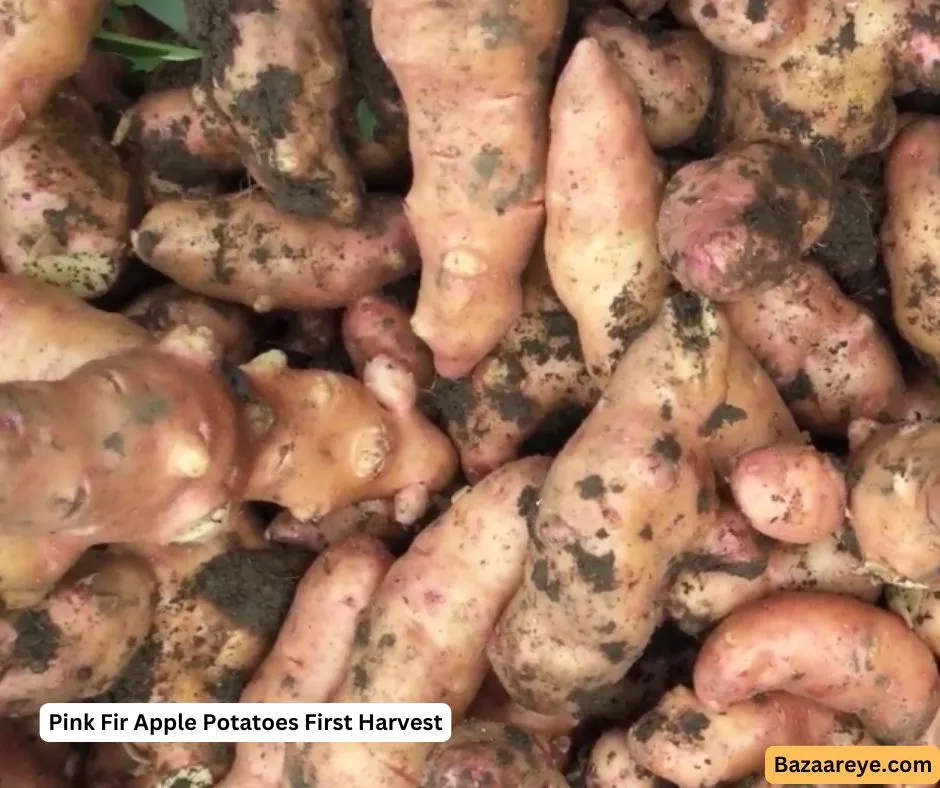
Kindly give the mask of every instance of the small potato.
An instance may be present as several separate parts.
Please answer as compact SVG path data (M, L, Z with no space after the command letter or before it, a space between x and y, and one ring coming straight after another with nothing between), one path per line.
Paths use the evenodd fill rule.
M709 635L702 647L694 671L695 693L709 711L725 711L734 704L773 690L782 690L814 700L834 710L858 715L868 732L886 743L908 743L922 734L940 707L940 676L931 650L895 615L852 598L811 592L785 592L736 609Z
M639 764L630 753L627 746L625 732L617 729L610 729L600 736L593 746L585 772L585 788L658 788L660 783L657 777Z
M778 445L752 451L738 458L732 470L729 482L735 503L754 528L765 535L784 542L799 544L808 544L833 533L843 525L846 515L847 494L844 476L829 457L809 446Z

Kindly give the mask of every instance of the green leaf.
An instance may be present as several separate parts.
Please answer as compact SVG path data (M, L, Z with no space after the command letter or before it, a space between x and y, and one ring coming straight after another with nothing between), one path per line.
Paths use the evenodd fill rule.
M357 105L356 110L356 117L358 129L361 138L366 141L373 141L377 122L377 116L368 104L365 99L361 99Z
M192 40L189 33L187 17L183 0L133 0L134 4L143 11L153 17L185 39Z
M136 38L101 29L95 34L95 43L98 50L121 56L130 61L134 71L150 71L162 62L183 62L201 59L202 53L197 49L162 42Z

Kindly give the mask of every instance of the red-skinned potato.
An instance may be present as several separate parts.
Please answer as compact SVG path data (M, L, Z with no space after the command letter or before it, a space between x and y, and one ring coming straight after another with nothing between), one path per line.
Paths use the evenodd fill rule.
M283 506L300 520L318 519L333 510L365 500L394 497L396 521L409 525L425 512L430 494L445 487L456 471L456 453L447 438L416 409L417 388L411 374L385 355L372 358L364 372L364 382L327 370L291 370L281 350L265 352L240 368L248 383L250 403L244 406L249 432L251 462L244 495L247 500L271 501Z
M445 702L451 707L454 726L458 724L480 688L489 669L484 649L487 636L522 578L527 543L526 504L541 486L550 461L545 457L530 457L502 467L472 488L456 495L450 508L416 538L406 554L393 565L361 619L345 681L332 698L332 702ZM310 783L315 775L320 785L359 785L374 788L415 788L432 745L428 743L378 744L348 742L288 745L287 770Z
M4 535L25 536L72 532L103 542L120 541L171 542L201 537L220 525L240 482L241 426L228 386L213 370L219 352L208 332L181 327L157 343L84 364L62 380L0 384L0 514Z
M50 596L33 608L7 613L0 619L0 662L3 666L0 682L0 712L5 716L21 716L37 712L42 704L52 702L71 702L89 698L109 689L148 633L152 619L152 595L155 589L154 579L146 563L137 558L104 553L89 553L70 570Z
M417 307L412 322L416 334L432 348L438 373L451 379L465 375L492 349L518 317L522 299L520 278L543 229L548 103L556 56L567 9L565 0L522 0L513 6L510 23L501 0L474 0L453 6L421 0L374 0L372 17L374 42L400 89L407 110L414 177L406 202L422 258L422 277Z
M343 681L358 632L357 623L392 563L392 557L380 542L369 536L355 535L328 548L307 571L297 587L293 602L274 646L241 695L240 703L327 703ZM283 785L287 744L271 742L237 744L234 763L225 778L214 784L219 788L235 788L248 783L273 788Z
M257 312L285 309L303 310L340 307L410 273L417 264L412 234L397 197L373 196L359 225L345 227L321 218L280 213L263 193L245 192L208 201L167 201L156 206L145 216L132 238L138 257L192 292L249 306Z
M818 434L845 437L850 421L859 418L884 418L898 412L903 400L903 380L901 368L888 339L871 314L845 296L821 266L811 260L792 265L787 276L775 286L749 298L725 305L725 312L735 332L749 348L777 385L800 426Z
M924 733L940 706L940 674L930 648L912 633L898 616L856 599L813 592L784 592L736 609L708 636L699 653L694 672L695 694L709 711L721 711L766 692L780 690L814 700L831 709L857 715L871 735L886 743L910 743Z
M693 137L704 119L713 95L713 53L705 39L695 31L647 29L626 14L606 5L587 17L584 27L585 33L596 40L624 75L634 83L642 102L642 118L646 135L654 149L667 149L682 145Z
M122 316L97 309L63 288L26 277L0 273L0 382L23 380L57 380L65 377L87 362L127 351L147 343L150 338L147 331Z
M659 313L671 280L658 252L656 224L663 188L663 174L643 130L640 97L630 78L621 74L596 40L581 39L560 76L551 107L551 137L547 165L545 254L555 292L576 321L588 369L603 388L629 345Z
M126 261L131 219L131 181L115 151L101 133L96 115L86 101L70 90L58 91L34 123L0 153L0 220L5 228L0 243L0 257L6 270L60 285L85 298L103 296L114 284Z

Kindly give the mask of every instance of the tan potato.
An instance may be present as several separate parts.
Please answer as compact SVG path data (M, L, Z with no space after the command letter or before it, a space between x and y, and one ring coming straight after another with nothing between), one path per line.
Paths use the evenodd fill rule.
M30 278L0 273L0 382L23 380L57 380L65 377L87 362L127 351L147 343L150 338L147 332L122 316L96 309L65 289Z
M473 482L516 458L526 439L538 430L549 417L570 409L587 410L597 402L600 392L588 372L580 347L577 327L554 293L544 261L538 254L524 276L524 298L522 314L497 347L474 370L469 377L454 381L438 380L432 392L448 433L458 450L465 477Z
M569 788L567 783L537 739L528 732L516 725L473 720L469 720L456 727L448 741L437 745L428 757L420 781L420 788L536 788Z
M936 587L940 584L940 529L937 524L940 502L940 479L935 459L940 443L940 424L923 422L914 424L886 426L871 425L871 435L865 440L855 439L847 473L851 521L867 569L888 582ZM856 434L865 423L854 422L853 430Z
M0 241L0 257L6 270L66 287L83 298L101 297L113 286L126 261L131 219L131 180L114 150L100 132L98 120L90 106L75 93L62 90L55 95L36 122L0 153L0 219L5 229Z
M258 192L244 192L212 201L170 201L159 204L146 215L132 238L139 258L194 293L247 305L259 313L283 308L301 310L341 307L413 271L417 263L412 235L398 198L376 197L370 203L360 225L346 228L323 219L280 213L268 199Z
M935 655L940 656L940 591L932 591L916 588L908 588L897 586L888 586L886 590L886 599L890 608L904 619L908 625L931 649Z
M735 503L754 528L765 535L784 542L804 545L819 540L841 528L846 520L847 492L845 478L830 456L819 452L811 446L775 445L749 452L737 458L731 473L729 483Z
M211 4L187 0L186 7L190 27L202 45L206 60L202 83L212 105L228 118L239 137L246 155L245 163L255 180L268 192L279 210L308 215L328 216L344 225L357 221L362 209L362 182L352 160L341 141L339 122L347 65L340 25L341 6L338 0L281 0L276 4L241 4L233 0Z
M430 494L444 488L456 472L457 457L449 441L416 407L417 390L410 374L384 355L373 359L364 372L365 385L350 377L323 370L291 370L282 351L268 351L240 368L247 380L253 402L246 406L251 458L244 496L246 500L270 501L283 506L300 520L313 520L353 503L380 498L394 498L396 522L411 524L425 512Z
M689 634L699 634L743 604L768 596L778 591L807 589L855 597L873 603L881 592L881 583L863 572L863 563L858 554L854 534L847 528L805 545L772 543L756 531L738 510L727 505L720 510L716 527L697 548L682 558L666 602L667 612Z
M13 535L0 538L0 602L5 610L15 610L33 607L42 601L88 548L98 540L95 535L89 536L64 533L33 536Z
M147 634L152 620L152 594L156 587L147 564L133 557L89 552L63 579L59 587L39 605L28 610L4 614L0 620L0 661L3 667L0 682L0 715L19 716L36 713L43 703L76 701L89 698L110 688Z
M172 542L201 537L224 522L223 516L239 482L237 470L242 448L240 422L226 383L212 369L219 355L208 332L181 327L154 345L89 362L59 381L5 383L0 386L0 517L4 536L73 532L102 542L117 541Z
M458 496L438 520L418 536L406 554L392 566L362 620L345 681L332 702L446 702L451 708L454 726L459 723L489 671L483 646L502 609L522 580L527 542L526 505L542 484L549 465L548 458L532 457L507 465ZM288 746L287 772L310 783L315 775L320 785L354 785L375 788L415 788L432 744L375 744L351 742Z
M592 748L585 771L585 788L656 788L660 784L655 775L644 768L634 759L626 745L625 731L616 729L610 729L599 737Z
M895 615L855 599L813 592L785 592L738 608L719 624L702 645L694 671L695 694L709 711L723 711L737 703L772 690L781 690L817 701L830 709L858 715L867 730L880 741L899 744L913 741L924 732L940 706L940 676L931 650Z
M663 173L643 131L640 96L631 80L621 74L596 40L580 40L560 77L551 108L551 134L546 177L546 216L545 253L554 289L576 322L588 369L603 388L628 346L660 312L671 280L657 249L656 223L663 190Z
M407 110L414 177L406 202L423 262L418 304L411 322L416 334L432 348L438 373L451 379L465 375L495 346L519 315L522 297L520 277L533 252L543 226L548 103L557 51L567 9L564 0L519 0L510 9L500 0L471 0L458 4L442 4L425 0L374 0L372 17L374 42L401 91Z
M627 732L621 732L621 746L626 746L631 757L643 768L680 788L708 788L763 772L765 752L770 746L873 746L877 744L856 719L833 711L817 703L782 692L772 692L752 700L746 700L719 712L706 708L687 687L678 686L665 695L657 706L634 723Z
M532 537L524 584L512 600L489 641L488 653L492 666L512 698L526 708L543 713L587 715L640 656L659 623L673 561L693 545L712 524L716 499L705 439L698 434L699 426L724 398L726 363L731 337L726 323L712 304L691 294L670 297L657 321L629 349L600 402L555 460L541 494L530 502Z
M833 212L834 182L830 174L806 153L771 145L755 144L731 149L711 159L686 164L667 182L658 221L659 248L664 263L683 287L722 302L740 301L783 281L795 261L823 235Z
M124 308L121 312L159 340L179 325L184 325L194 329L204 327L211 331L215 339L221 346L225 359L232 363L242 363L250 358L254 340L249 312L240 306L207 298L187 291L176 285L168 284L147 291Z
M319 519L303 521L297 519L286 510L282 510L273 520L266 531L266 537L272 541L297 545L318 553L355 534L366 534L389 543L407 534L406 528L394 520L394 504L392 500L377 499L364 501L331 511Z
M820 265L807 261L793 266L784 280L759 294L725 306L727 316L735 332L749 348L774 381L801 427L822 435L845 436L850 422L857 418L888 418L900 409L903 396L902 371L889 341L870 313L846 297Z
M597 40L621 72L634 83L641 100L644 129L651 145L658 149L669 149L686 143L693 137L705 118L713 93L713 52L705 39L695 31L650 29L638 24L629 16L608 5L591 14L584 26L586 34Z

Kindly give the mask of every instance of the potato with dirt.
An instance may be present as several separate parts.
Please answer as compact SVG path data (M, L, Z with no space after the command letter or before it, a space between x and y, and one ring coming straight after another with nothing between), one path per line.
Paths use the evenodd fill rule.
M122 309L122 313L146 330L157 339L162 338L179 326L187 326L192 329L205 328L211 331L214 338L221 346L222 354L226 361L236 364L243 363L250 358L254 344L254 334L250 312L241 306L208 298L188 291L174 284L167 284L148 290Z
M530 457L505 466L455 497L450 508L416 538L407 552L392 566L360 621L346 677L331 702L445 702L451 707L454 725L458 724L478 692L489 669L485 652L486 639L503 609L522 580L528 539L527 514L549 467L548 457ZM326 785L359 785L374 788L412 788L417 784L432 744L428 743L399 744L338 742L288 745L287 770L298 780Z
M428 757L419 784L420 788L502 788L568 788L568 783L554 765L549 753L543 748L537 738L518 726L477 720L469 720L456 727L447 742L436 745Z
M914 122L901 132L893 144L887 162L885 182L888 210L882 229L882 243L885 265L889 275L894 321L900 333L934 374L940 373L940 324L937 317L940 301L940 247L937 243L937 226L934 215L940 190L940 178L935 172L940 163L940 120L925 117Z
M432 493L444 488L456 472L457 455L447 438L417 408L417 388L412 374L386 355L372 358L363 373L364 382L331 371L289 369L284 352L272 349L239 368L245 383L243 411L248 433L248 474L243 495L246 500L267 501L283 506L300 521L313 520L346 506L371 499L394 499L395 520L403 524L414 523L426 510Z
M857 715L869 733L885 744L912 744L927 728L940 706L940 675L931 649L908 629L900 617L857 599L808 591L786 592L737 608L712 631L700 650L694 672L695 695L710 712L720 712L764 693L779 690L813 700L833 710Z
M230 501L238 495L243 444L239 416L227 383L214 371L220 353L208 331L179 328L158 343L86 363L61 380L0 384L0 518L3 536L36 536L71 533L102 541L169 543L203 537L224 524Z
M419 264L413 238L399 198L375 195L367 206L361 223L350 228L322 218L281 213L267 197L257 191L247 191L209 201L167 201L156 206L146 215L133 235L134 250L140 259L194 293L251 307L260 314L276 309L305 310L341 307L413 272Z
M713 50L700 34L692 30L672 30L639 23L629 15L610 6L603 6L590 15L583 25L584 33L598 42L624 77L633 83L640 98L643 126L650 144L657 149L667 149L683 145L692 139L705 119L713 94Z
M197 198L215 195L223 192L225 176L239 172L242 168L237 134L226 118L211 107L203 91L197 87L177 87L145 94L126 114L116 141L133 152L145 201L150 205L161 200L182 196Z
M608 738L599 754L625 748L627 757L652 774L681 788L708 788L763 773L765 751L772 746L874 746L876 742L852 715L839 713L813 701L783 692L771 692L752 700L745 700L718 712L704 706L688 687L678 686L665 695L655 708L645 714L626 731L620 730Z
M531 500L531 542L524 581L489 640L488 653L492 667L513 699L528 709L544 713L590 714L594 704L638 660L662 618L662 603L673 561L713 526L716 498L706 439L699 435L699 426L721 402L726 391L724 364L731 339L728 326L713 305L691 293L671 297L653 326L630 346L598 405L556 458L540 495Z
M881 583L864 572L854 533L847 527L808 544L790 544L774 542L756 531L738 509L724 505L719 513L717 525L695 549L682 556L665 604L668 615L686 632L697 636L743 604L772 595L778 591L808 589L853 597L873 603L881 592Z
M886 590L886 600L890 609L902 617L915 634L929 646L935 655L940 656L940 592L917 588L908 588L900 586L889 586Z
M582 354L576 325L555 294L543 259L538 254L529 265L523 280L524 297L522 314L500 343L474 370L469 377L453 381L438 379L433 390L446 429L459 453L464 474L471 483L517 457L525 441L553 416L572 410L587 412L598 400L600 393L589 373Z
M340 542L324 552L306 572L297 587L290 609L273 647L240 696L241 703L326 703L343 682L355 641L360 635L359 621L393 561L391 554L376 539L358 534ZM217 788L235 788L249 783L270 788L281 787L285 771L286 742L245 742L237 744L234 763L224 779L216 783Z
M394 503L393 499L375 499L364 501L337 509L315 520L300 520L285 509L277 514L266 530L266 538L272 541L299 546L314 552L319 553L355 534L365 534L376 538L387 544L394 543L409 535L409 527L395 521Z
M576 321L588 369L600 387L605 386L630 343L648 326L660 311L671 281L657 248L656 224L663 190L663 173L643 130L640 96L629 77L621 74L596 40L584 39L577 44L560 77L551 107L551 130L546 179L546 213L545 254L555 292Z
M810 259L792 265L787 275L777 285L750 297L725 306L725 313L735 332L748 347L771 377L792 411L800 427L823 436L844 437L852 420L860 418L890 418L902 408L904 385L901 367L887 336L869 312L846 297L821 266Z
M519 315L522 298L520 277L535 248L544 224L548 104L557 51L567 11L566 0L520 0L508 6L500 0L473 0L459 4L442 4L425 0L374 0L372 18L375 45L398 84L407 110L414 179L406 200L408 217L414 228L423 264L418 303L412 322L416 334L433 349L438 374L452 379L467 374L495 346Z
M125 265L130 236L132 183L119 158L100 131L98 118L86 101L70 90L61 90L52 97L39 118L0 152L0 221L5 229L0 242L0 259L7 272L31 276L67 288L83 298L99 297L110 290Z
M5 612L0 618L0 715L20 716L36 713L44 703L77 701L90 698L110 688L147 636L153 617L152 598L156 583L146 563L134 557L99 552L86 555L67 573L53 593L32 609Z
M867 571L887 582L931 588L940 588L940 530L937 525L940 502L940 478L935 458L940 444L940 424L933 422L887 425L861 420L852 424L850 435L852 446L847 473L851 522Z
M49 3L36 0L25 0L4 6L0 14L0 105L4 108L0 120L0 150L8 145L38 117L61 84L80 69L85 60L93 36L97 31L106 7L104 0L67 0L63 2Z
M821 238L832 218L835 183L831 174L806 152L767 144L730 148L711 159L692 162L681 168L666 184L657 226L660 253L666 267L683 287L721 302L735 302L759 295L762 291L783 281L796 261Z
M210 105L228 119L238 136L246 167L280 211L330 218L344 225L357 221L362 210L362 182L354 163L341 140L339 119L347 75L346 53L340 27L341 7L337 0L282 0L278 3L244 3L233 0L185 0L188 22L204 53L202 84Z
M66 289L28 277L0 273L0 382L23 380L60 380L88 362L124 352L148 343L150 339L148 332L123 316L97 309Z

